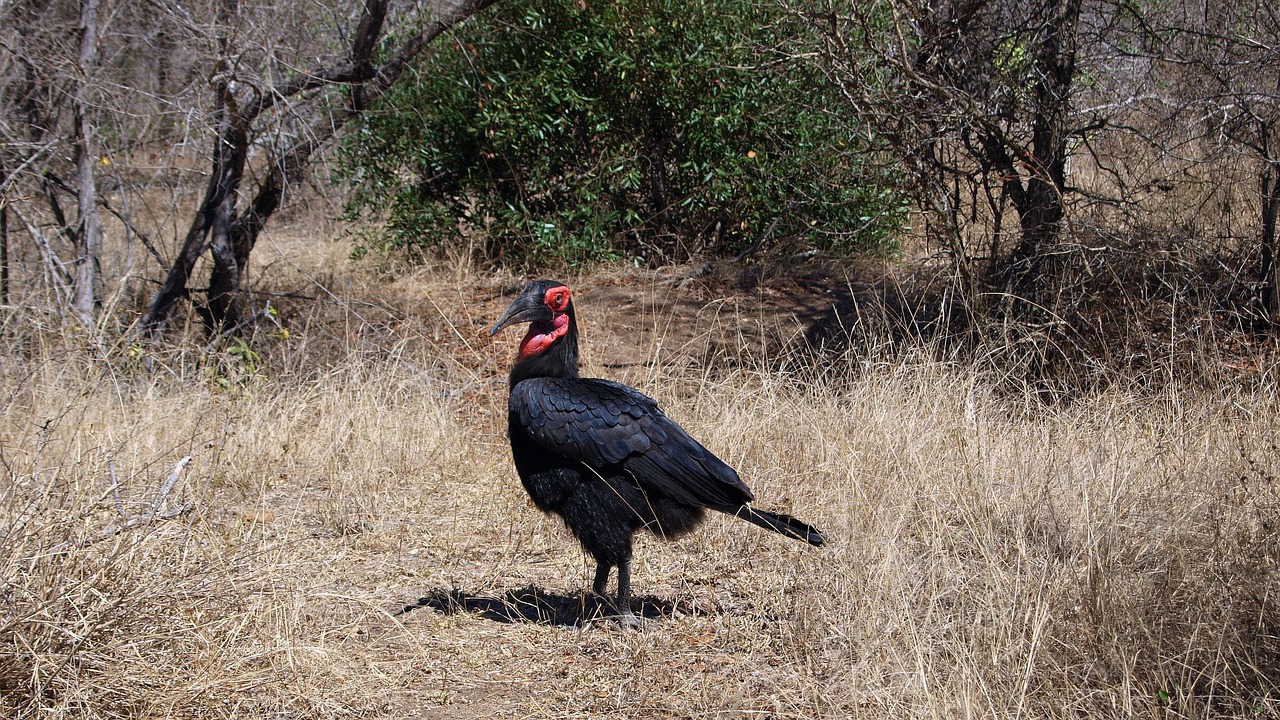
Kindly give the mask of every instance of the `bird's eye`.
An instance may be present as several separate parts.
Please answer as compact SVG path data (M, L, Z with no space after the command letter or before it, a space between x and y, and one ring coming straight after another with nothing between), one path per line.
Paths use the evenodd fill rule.
M545 301L548 307L554 311L559 312L564 311L567 307L570 297L570 292L568 288L562 286L548 290L545 296Z

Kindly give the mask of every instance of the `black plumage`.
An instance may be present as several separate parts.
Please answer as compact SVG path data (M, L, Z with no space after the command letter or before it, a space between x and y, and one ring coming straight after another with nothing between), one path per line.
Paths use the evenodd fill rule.
M734 515L764 528L820 546L825 541L820 531L793 517L751 508L752 493L735 471L686 433L660 410L655 401L634 389L612 381L578 377L578 334L570 290L560 282L542 280L529 283L496 322L492 334L514 323L530 324L510 375L509 430L514 462L525 488L539 509L558 514L598 564L593 589L603 596L611 567L618 567L617 609L623 621L632 621L629 580L633 533L642 528L669 539L694 528L706 508Z

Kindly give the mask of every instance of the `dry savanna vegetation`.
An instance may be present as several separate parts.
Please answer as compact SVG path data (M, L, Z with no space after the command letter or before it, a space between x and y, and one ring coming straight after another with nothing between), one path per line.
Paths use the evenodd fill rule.
M511 465L505 437L505 370L515 338L486 333L520 279L444 270L388 278L342 260L341 245L320 253L277 232L259 287L325 296L317 303L279 299L278 326L242 343L211 345L195 330L187 342L85 349L81 340L15 308L8 314L0 419L2 587L0 591L0 708L18 717L435 717L448 718L729 717L773 718L1040 717L1272 717L1280 713L1280 619L1275 600L1280 524L1280 407L1273 380L1189 386L1175 382L1152 394L1114 388L1055 406L1018 392L981 364L948 362L920 347L829 357L821 374L760 348L759 338L799 332L768 288L743 294L662 273L598 271L574 279L589 373L632 382L742 473L765 506L796 513L828 533L828 546L814 549L720 515L677 543L640 539L634 579L648 623L631 632L598 620L607 609L589 594L592 565L559 522L532 509Z
M31 718L1072 718L1280 718L1280 399L1280 17L1273 2L1212 0L728 0L607 3L575 0L0 1L0 717ZM674 543L639 537L632 582L644 624L624 630L590 591L594 565L558 520L536 512L515 474L505 433L506 375L519 333L487 333L532 268L569 267L589 373L634 384L744 475L764 508L803 517L829 539L816 549L721 515Z

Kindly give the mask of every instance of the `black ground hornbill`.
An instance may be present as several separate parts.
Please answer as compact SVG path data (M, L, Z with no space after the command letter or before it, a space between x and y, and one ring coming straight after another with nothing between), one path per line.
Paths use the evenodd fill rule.
M624 624L636 623L630 607L630 568L633 533L641 527L670 539L694 528L708 508L738 517L764 528L819 546L825 541L820 531L790 516L751 508L752 494L735 471L696 441L661 411L654 400L623 384L578 376L578 331L569 288L556 281L541 280L530 283L496 321L491 334L517 323L530 324L510 374L509 430L514 462L524 486L540 510L557 513L597 562L593 591L603 596L611 567L618 567L617 613Z

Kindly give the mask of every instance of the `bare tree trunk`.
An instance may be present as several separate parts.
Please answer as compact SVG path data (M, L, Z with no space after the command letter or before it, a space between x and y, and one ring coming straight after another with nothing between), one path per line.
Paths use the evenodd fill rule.
M0 305L7 305L9 301L10 279L9 254L8 209L8 202L4 193L0 190ZM2 188L8 179L8 175L3 163L4 159L0 158L0 188Z
M279 208L289 184L299 181L305 167L318 144L332 137L340 125L364 110L368 101L364 80L374 78L372 57L388 8L387 0L365 0L363 16L353 39L349 67L353 84L349 94L348 106L333 121L309 130L283 157L278 157L250 206L237 218L227 213L225 226L221 225L222 215L217 216L210 248L213 264L210 279L209 302L209 322L214 327L234 327L239 324L240 312L238 300L251 254L260 233L268 219ZM251 107L246 114L259 112Z
M1262 223L1260 279L1262 286L1262 303L1267 315L1267 321L1274 327L1280 327L1280 259L1277 252L1277 221L1280 214L1280 162L1271 162L1264 171L1261 180L1262 199Z
M668 141L663 128L666 124L660 116L657 108L651 108L648 113L645 129L645 142L650 179L650 198L654 214L653 221L659 232L664 235L672 235L675 231L670 205L669 175L667 167Z
M208 315L205 320L212 332L224 327L232 327L238 322L235 295L238 292L243 262L237 262L237 255L232 248L232 228L236 198L248 153L248 139L243 118L229 88L224 84L220 89L224 96L220 109L220 142L217 173L223 180L210 199L211 215L209 224L210 238L209 247L214 265L211 275L208 297Z
M72 309L75 316L86 326L94 326L101 305L101 283L99 271L101 236L94 172L95 152L94 127L89 116L89 104L91 72L97 60L97 20L98 0L82 0L80 8L80 37L79 76L75 93L75 120L76 160L78 191L79 226L77 234L77 261Z
M1066 183L1067 135L1071 92L1076 72L1077 37L1081 0L1061 0L1055 4L1053 17L1045 31L1046 35L1036 61L1037 74L1040 79L1035 88L1035 117L1032 132L1033 165L1021 214L1025 243L1041 244L1057 239L1064 214L1063 195ZM1023 255L1033 253L1033 249L1023 249Z
M160 328L180 299L187 296L187 285L196 262L206 249L211 249L216 263L225 252L237 192L247 156L248 142L244 121L232 90L232 67L229 26L238 8L238 0L223 0L218 7L219 43L220 59L215 71L215 120L218 133L214 144L210 179L200 206L184 240L183 246L160 289L154 297L143 320L144 327L154 331ZM221 320L212 314L230 298L225 288L210 288L209 311L204 318L212 331ZM207 246L204 240L212 234L210 241Z
M185 297L193 266L207 248L213 261L205 322L212 328L235 327L240 312L237 303L252 250L268 219L280 206L290 186L299 180L313 154L390 88L438 35L487 7L497 0L445 0L435 5L436 18L395 48L379 68L372 61L390 4L388 0L365 0L361 20L353 37L349 62L339 67L318 69L239 108L227 88L221 95L220 135L215 153L214 172L200 210L187 235L178 258L146 312L141 325L152 334L163 329L179 299ZM334 83L351 85L347 105L330 110L275 156L270 173L255 193L251 205L237 216L234 210L249 138L257 119L277 105ZM204 238L212 233L207 246Z
M1078 47L1078 26L1082 0L1054 0L1051 17L1044 28L1035 59L1036 75L1034 111L1030 152L1017 157L1011 156L1002 141L992 133L983 140L988 156L1007 176L1004 186L1019 216L1021 236L1004 268L1008 288L1016 294L1027 296L1034 294L1033 284L1038 274L1038 256L1043 248L1058 241L1065 215L1064 196L1065 190L1071 92L1075 78ZM1018 180L1017 165L1024 165L1028 171L1025 186Z

